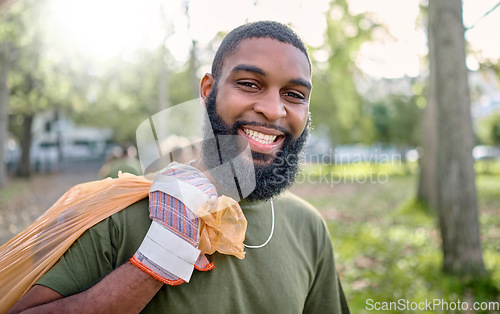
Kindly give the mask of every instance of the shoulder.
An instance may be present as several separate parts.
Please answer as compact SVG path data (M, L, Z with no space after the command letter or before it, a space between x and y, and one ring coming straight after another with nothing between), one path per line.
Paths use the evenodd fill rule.
M320 214L316 208L311 204L302 198L289 191L286 191L274 200L274 204L280 210L287 213L287 215L291 215L298 218L311 220L312 221L323 224L323 220Z
M122 224L128 221L134 222L140 222L144 220L144 216L146 219L149 213L148 209L149 205L149 200L147 197L134 203L128 206L122 210L110 216L108 219L110 219L116 224ZM145 220L150 221L151 220Z
M330 241L330 235L326 223L316 208L311 204L300 197L288 191L286 191L274 200L275 210L277 216L282 222L290 227L294 232L305 236L306 234L312 237L314 241L318 241L325 244Z
M151 221L149 218L148 203L148 197L130 205L122 210L111 215L97 223L84 232L77 240L74 244L81 245L91 250L91 248L108 251L113 257L129 254L139 246L150 225ZM118 263L123 262L123 260L119 260ZM119 253L123 251L123 254Z
M148 203L148 198L144 198L109 216L88 229L78 240L82 240L82 238L89 237L95 240L106 241L110 241L115 244L113 246L118 242L125 242L126 244L127 237L134 236L140 234L146 234L148 228L151 222L149 218Z
M127 228L128 225L133 225L137 226L142 223L146 223L150 222L148 215L148 198L143 198L145 199L140 200L109 216L97 223L93 226L87 231L94 232L113 232L109 229L117 229Z

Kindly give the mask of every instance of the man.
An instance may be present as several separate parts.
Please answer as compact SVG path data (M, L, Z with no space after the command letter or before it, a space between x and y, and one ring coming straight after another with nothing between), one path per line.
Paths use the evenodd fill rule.
M200 93L208 113L215 136L237 135L236 147L241 140L250 146L255 171L256 187L240 204L248 223L245 240L246 256L241 260L232 256L216 253L206 257L216 267L208 271L194 271L188 282L172 287L171 273L137 267L151 265L139 252L151 221L148 215L148 199L138 202L92 227L80 237L51 270L13 307L12 312L28 311L37 312L154 312L188 313L199 312L230 313L235 312L262 313L339 313L348 311L335 268L332 246L325 225L315 209L289 192L282 193L294 180L298 167L298 157L307 137L309 118L309 102L311 90L311 66L305 45L289 27L275 22L259 22L240 26L226 36L215 56L211 74L206 74L201 81ZM202 144L202 157L190 165L201 170L212 169L219 159L206 152L211 149ZM224 190L224 183L208 174L219 193Z
M137 175L141 175L142 173L141 166L137 157L137 151L134 146L128 144L121 146L115 146L112 150L111 154L106 160L104 164L98 172L99 178L105 178L109 177L113 178L117 178L120 171Z

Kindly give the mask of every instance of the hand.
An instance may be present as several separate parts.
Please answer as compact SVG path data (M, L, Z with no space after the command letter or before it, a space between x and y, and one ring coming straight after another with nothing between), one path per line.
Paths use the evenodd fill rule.
M202 172L192 167L172 162L165 171L157 175L151 187L149 195L149 206L150 218L154 220L140 247L131 259L132 264L161 281L170 285L177 285L189 281L194 268L205 271L214 267L198 249L199 239L200 222L195 213L198 207L205 205L207 202L215 204L217 197L217 193L213 184L206 178Z

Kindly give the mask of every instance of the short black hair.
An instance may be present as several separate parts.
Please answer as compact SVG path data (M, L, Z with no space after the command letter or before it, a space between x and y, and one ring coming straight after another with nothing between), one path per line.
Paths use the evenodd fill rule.
M306 46L300 37L287 25L273 21L257 21L259 22L248 23L240 26L234 29L225 36L215 55L212 65L212 75L217 80L222 73L222 69L225 59L235 52L240 42L246 39L255 38L269 38L277 40L281 42L293 45L304 53L308 61L311 70L311 64Z

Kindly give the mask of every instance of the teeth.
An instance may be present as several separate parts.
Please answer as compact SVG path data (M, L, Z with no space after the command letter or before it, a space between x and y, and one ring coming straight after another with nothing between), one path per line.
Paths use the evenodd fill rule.
M256 141L263 144L271 144L275 140L277 136L273 135L268 135L252 130L244 128L243 129L243 130L245 133L246 134Z

